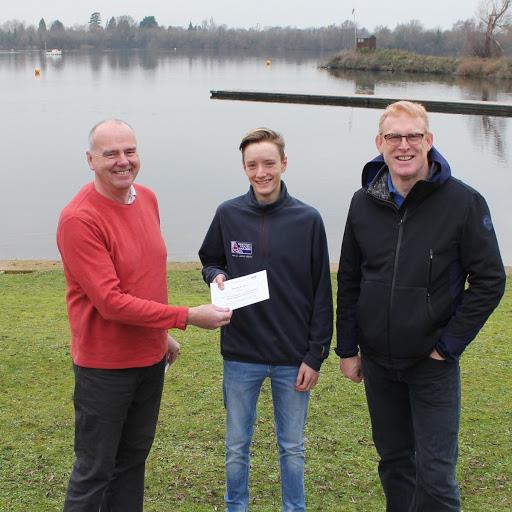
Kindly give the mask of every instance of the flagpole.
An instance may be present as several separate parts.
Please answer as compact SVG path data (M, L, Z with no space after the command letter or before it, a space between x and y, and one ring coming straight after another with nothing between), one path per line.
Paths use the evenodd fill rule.
M354 48L357 49L357 32L355 14L355 8L353 8L352 10L354 29L354 44L355 44Z

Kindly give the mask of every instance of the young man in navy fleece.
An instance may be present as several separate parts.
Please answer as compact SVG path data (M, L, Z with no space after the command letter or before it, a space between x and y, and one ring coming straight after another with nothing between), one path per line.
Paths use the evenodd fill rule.
M249 501L248 487L250 458L249 452L256 415L256 405L263 381L268 377L271 382L277 440L279 451L283 511L305 511L304 474L304 429L310 392L317 382L321 364L328 354L332 333L332 298L327 243L322 219L315 209L290 196L281 177L287 167L283 138L273 130L260 128L247 133L240 145L243 167L251 186L246 194L227 201L219 206L199 252L205 281L217 283L221 289L226 280L265 270L268 276L269 300L234 310L230 325L221 329L221 350L224 360L224 402L227 413L226 436L226 510L230 512L247 511Z

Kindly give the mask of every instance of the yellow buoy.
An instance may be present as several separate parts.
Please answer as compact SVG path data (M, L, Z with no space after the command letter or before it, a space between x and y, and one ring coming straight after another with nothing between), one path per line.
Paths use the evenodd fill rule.
M273 60L270 59L266 60L266 64L267 66L271 66L272 65L272 61Z
M41 75L41 69L38 67L36 67L34 71L34 73L36 77Z

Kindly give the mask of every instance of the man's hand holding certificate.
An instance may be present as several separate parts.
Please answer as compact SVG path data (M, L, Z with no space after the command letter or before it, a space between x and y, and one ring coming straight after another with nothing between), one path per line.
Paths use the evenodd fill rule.
M215 281L210 284L212 304L222 307L227 307L232 310L256 303L265 300L269 299L268 283L266 270L222 282L225 288L221 290Z

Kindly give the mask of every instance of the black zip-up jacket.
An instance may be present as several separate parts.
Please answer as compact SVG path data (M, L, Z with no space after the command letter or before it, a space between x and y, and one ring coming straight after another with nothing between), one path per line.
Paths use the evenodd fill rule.
M430 171L428 180L420 180L412 188L399 209L394 202L387 187L388 169L381 155L363 168L362 187L353 197L348 214L343 240L338 275L337 313L337 354L341 357L352 357L359 351L387 367L404 368L429 355L434 348L448 360L456 360L475 337L503 295L506 278L488 208L484 198L475 190L451 176L449 164L433 147L429 153Z
M317 371L328 354L333 330L333 311L329 261L326 237L323 222L317 210L290 196L283 181L277 202L266 205L258 204L251 187L247 194L227 201L219 206L199 252L205 282L209 284L221 272L231 279L266 269L270 299L235 310L229 325L221 328L221 351L224 359L263 364L298 366L303 362Z

